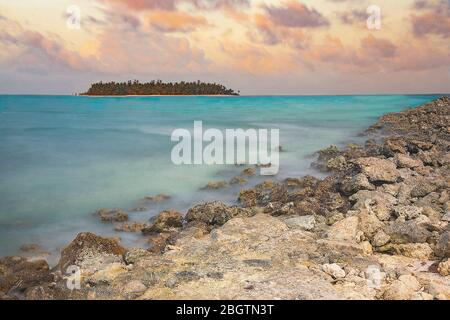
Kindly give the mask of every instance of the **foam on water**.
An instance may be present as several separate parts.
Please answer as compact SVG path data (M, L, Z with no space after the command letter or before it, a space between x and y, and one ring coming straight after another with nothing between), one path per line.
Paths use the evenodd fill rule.
M106 235L116 235L111 225L102 224L89 213L100 207L119 207L127 209L141 206L140 200L146 196L162 193L170 194L173 198L167 203L152 206L147 212L130 214L132 219L144 221L164 209L184 210L196 203L216 199L231 202L235 201L239 190L238 186L216 192L198 190L209 181L228 179L239 173L242 168L233 166L174 166L170 159L171 148L175 145L170 140L171 132L179 127L193 131L193 120L202 120L205 128L231 129L240 128L280 128L280 142L286 152L281 153L279 178L315 173L310 168L311 156L314 152L331 144L343 144L357 140L357 135L384 113L397 111L433 100L436 96L352 96L320 97L160 97L100 98L61 96L0 96L0 256L17 253L18 248L25 243L37 243L54 254L80 231L91 231ZM143 245L143 239L136 235L120 234L126 245ZM255 178L254 183L263 178Z

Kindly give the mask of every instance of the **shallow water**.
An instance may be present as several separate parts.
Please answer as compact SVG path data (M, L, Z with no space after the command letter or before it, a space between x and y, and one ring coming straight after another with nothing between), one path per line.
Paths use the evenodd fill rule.
M100 207L129 209L142 206L141 199L149 195L164 193L171 195L173 200L163 204L153 205L147 211L131 214L131 219L145 221L163 209L177 209L185 212L188 207L203 201L217 199L232 203L237 197L238 187L217 191L198 191L209 181L228 179L238 174L243 169L235 166L175 166L170 159L171 148L176 144L170 141L170 135L174 129L185 128L192 131L194 120L202 120L205 128L280 128L280 142L285 152L281 153L279 178L315 174L310 168L311 156L314 152L331 144L343 145L358 140L357 134L388 112L396 112L432 100L437 96L336 96L314 97L163 97L97 98L66 96L0 96L0 256L15 254L23 243L38 243L56 259L60 248L71 240L79 231L90 231L105 235L117 235L111 225L102 224L90 213ZM121 234L125 245L145 245L144 240L137 235ZM251 184L261 179L256 177Z

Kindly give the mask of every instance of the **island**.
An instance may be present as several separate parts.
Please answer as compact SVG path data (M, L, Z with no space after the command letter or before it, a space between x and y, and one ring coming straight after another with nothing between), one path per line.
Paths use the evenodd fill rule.
M183 81L179 82L164 82L160 80L142 83L137 80L131 81L132 80L125 82L100 82L92 84L88 91L79 95L88 96L140 96L165 95L184 96L191 95L238 96L239 93L220 84L214 83L207 83L199 81L193 82L187 82Z

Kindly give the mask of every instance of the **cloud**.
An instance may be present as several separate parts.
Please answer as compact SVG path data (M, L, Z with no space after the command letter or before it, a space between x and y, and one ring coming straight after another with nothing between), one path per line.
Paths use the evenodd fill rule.
M156 29L163 32L187 32L192 31L199 27L208 25L207 21L204 17L200 16L195 16L188 13L175 11L174 12L158 11L153 11L148 14L147 18L150 25Z
M420 12L419 14L413 13L411 17L413 32L417 37L423 37L427 35L436 35L445 38L450 38L450 1L446 0L440 0L438 1L416 1L413 6L414 12Z
M299 2L295 1L288 1L282 6L265 6L265 10L269 19L276 24L282 26L294 28L314 28L321 27L330 25L328 21L323 15L313 8L309 8Z

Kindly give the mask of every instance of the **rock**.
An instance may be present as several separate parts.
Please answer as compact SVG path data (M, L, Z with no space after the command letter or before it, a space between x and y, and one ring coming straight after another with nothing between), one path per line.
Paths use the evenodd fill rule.
M399 279L394 281L388 288L385 292L383 296L384 300L410 300L415 292L420 289L420 284L414 276L408 275L402 275Z
M228 206L220 202L212 202L198 205L190 209L189 210L185 218L187 222L197 221L205 223L208 225L222 225L232 218L237 217L248 217L253 215L253 212L251 210L234 206Z
M429 260L433 253L433 251L428 243L411 243L409 244L405 244L395 245L395 248L397 252L397 254L412 258L418 259L423 261L428 260Z
M64 273L70 265L76 265L86 257L90 257L101 254L113 255L122 258L126 251L126 249L119 245L118 241L101 237L91 233L80 233L68 246L63 249L58 265L59 269Z
M146 207L134 207L136 208L132 208L132 209L128 211L133 212L143 212L148 210L148 208Z
M241 189L238 200L243 206L248 207L256 206L257 205L259 193L254 189L249 189L245 190L246 189L242 190Z
M20 247L20 251L27 253L33 252L37 252L37 251L41 250L41 249L40 245L36 244L25 244Z
M359 218L356 216L351 216L339 221L332 225L328 231L328 238L332 239L339 240L355 241L358 230L359 222Z
M1 259L0 260L0 291L9 294L13 291L13 293L21 294L28 289L46 283L53 281L53 276L50 272L48 263L44 260L36 260L32 261L21 257L6 257Z
M110 210L106 209L100 209L95 212L96 215L100 216L101 220L104 222L123 222L128 221L129 218L127 213L125 212L121 209L114 209Z
M91 285L95 286L100 285L109 285L117 278L127 272L122 263L115 262L113 263L107 264L97 271L97 269L94 273L87 276L86 277L85 281Z
M394 161L397 165L397 167L402 168L414 168L423 166L423 162L419 159L416 160L404 154L399 154L399 153L395 155L394 160Z
M161 233L151 234L148 240L149 247L148 251L150 252L159 254L164 252L168 243L169 240L172 235L171 233L167 232L163 232Z
M247 168L242 171L240 175L243 176L249 176L247 177L254 176L256 173L256 169L252 167L248 168Z
M151 220L152 224L149 226L142 229L143 234L147 234L165 232L169 232L175 230L173 229L181 228L183 224L183 218L182 214L176 211L163 211Z
M124 256L124 260L127 265L137 263L137 262L146 258L150 258L152 256L150 252L147 250L140 248L133 248L126 252Z
M397 204L397 199L393 196L387 193L378 190L374 191L360 190L349 198L350 201L355 203L353 207L355 209L366 209L375 214L380 221L386 221L390 219L391 215L391 210L393 206Z
M414 197L424 197L433 192L437 190L437 186L430 182L425 179L420 179L415 182L415 186L412 188L411 192L411 196Z
M435 210L432 207L428 206L424 206L423 209L423 215L427 216L430 219L431 223L436 224L440 222L441 220L441 215Z
M171 197L169 195L163 194L157 194L159 195L152 196L148 196L144 198L146 200L157 203L163 202L169 200Z
M359 230L361 230L368 239L372 238L378 230L382 229L385 225L377 218L375 214L371 214L366 210L360 210L362 211L358 214L359 222Z
M394 211L397 217L402 217L406 219L407 220L411 220L417 218L422 214L423 210L424 209L419 207L413 206L399 206L394 208Z
M450 231L447 231L442 233L438 240L436 245L435 252L436 256L437 256L441 258L450 258Z
M378 230L378 232L373 236L371 244L376 247L381 247L389 243L390 239L390 236L386 234L383 230Z
M233 177L230 181L229 183L232 185L237 185L235 184L243 185L247 183L248 183L248 179L247 181L245 178L238 176L237 177Z
M346 274L344 270L337 264L333 263L335 264L325 264L322 266L322 270L326 273L331 276L335 279L345 278Z
M366 175L370 182L375 183L392 183L396 182L400 175L394 163L388 160L380 159L371 157L373 158L361 158L356 160L356 163L360 168L363 174Z
M440 262L438 266L438 271L440 275L445 276L449 276L450 274L450 259L447 259L447 260Z
M338 171L336 172L344 171L347 167L347 161L345 157L341 155L341 156L336 157L331 159L327 161L326 166L327 170L332 171Z
M126 284L124 288L123 287L123 292L127 298L133 298L142 294L147 290L147 288L141 281L137 280L133 280Z
M229 184L225 181L219 181L215 182L209 182L206 186L201 189L203 190L216 190L226 188L228 185Z
M333 212L327 217L326 224L330 226L341 220L345 219L345 217L343 213L336 211L334 212Z
M316 221L314 216L300 216L302 217L298 217L290 218L283 221L291 228L297 228L309 231L315 228Z
M375 190L375 187L372 185L364 174L358 174L354 176L344 180L341 186L341 190L344 194L349 196L359 191L360 190Z
M421 301L429 301L434 300L433 294L432 296L431 294L424 292L417 292L412 295L410 300Z
M123 232L127 232L131 233L140 232L147 226L145 223L133 222L131 223L123 223L115 226L115 231Z
M446 222L450 222L450 212L447 212L442 218L441 220Z
M431 233L424 226L416 224L414 220L403 222L394 222L384 230L391 238L391 242L395 244L420 243L425 243L430 236L431 238Z

